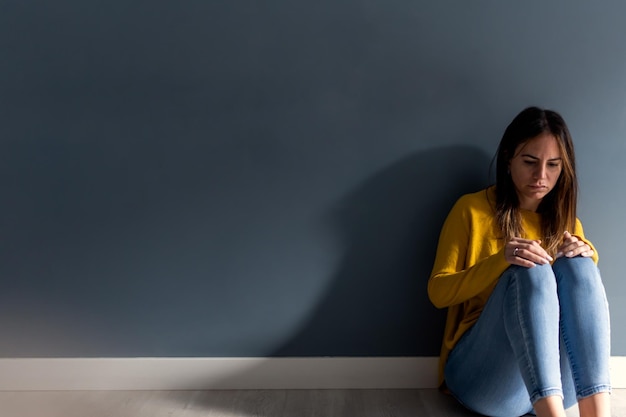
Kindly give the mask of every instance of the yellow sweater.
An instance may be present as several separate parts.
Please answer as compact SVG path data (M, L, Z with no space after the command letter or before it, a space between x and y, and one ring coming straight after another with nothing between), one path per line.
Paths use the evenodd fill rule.
M440 235L435 262L428 284L428 294L431 301L437 308L448 308L447 317L439 363L439 385L443 383L444 378L443 371L449 353L465 332L476 322L500 276L510 265L505 259L503 250L505 243L495 222L493 204L495 200L495 189L491 187L485 190L462 196L453 207L444 224ZM539 214L530 211L522 210L522 224L526 239L541 239L541 219ZM594 247L585 239L581 223L577 218L575 230L570 232L590 245L594 251L593 260L597 263L598 257Z

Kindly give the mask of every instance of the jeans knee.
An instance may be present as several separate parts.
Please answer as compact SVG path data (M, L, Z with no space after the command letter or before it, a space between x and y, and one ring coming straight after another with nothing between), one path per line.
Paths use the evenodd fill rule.
M577 269L584 269L591 268L595 270L596 266L592 258L579 256L574 257L570 258L564 256L557 258L554 263L553 268Z
M588 288L601 284L601 280L599 271L596 265L591 258L582 257L578 256L573 258L561 257L554 262L553 268L558 282L566 284L569 286Z
M539 292L548 292L552 293L556 291L556 281L554 273L550 265L546 264L547 265L537 265L531 268L521 267L515 267L514 275L513 276L518 286L534 293Z

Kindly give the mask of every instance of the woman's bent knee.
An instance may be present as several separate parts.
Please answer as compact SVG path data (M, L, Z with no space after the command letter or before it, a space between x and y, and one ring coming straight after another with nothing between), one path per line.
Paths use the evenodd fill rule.
M562 285L584 291L591 291L595 288L602 288L602 283L599 270L591 258L579 257L567 258L563 257L556 260L553 266L558 285Z
M554 263L552 267L557 277L565 275L575 277L592 277L599 276L599 271L594 261L590 258L578 256L573 258L562 257L557 259Z
M509 285L517 287L517 291L534 293L541 292L556 293L556 280L554 272L549 264L544 265L539 265L529 268L516 266L511 272L510 281Z

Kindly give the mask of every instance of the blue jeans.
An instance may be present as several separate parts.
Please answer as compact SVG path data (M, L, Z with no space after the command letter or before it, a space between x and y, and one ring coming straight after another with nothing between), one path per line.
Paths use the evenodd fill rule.
M530 268L511 266L502 275L475 325L466 332L451 352L445 368L445 379L448 388L457 399L468 408L481 414L496 417L520 416L533 411L532 405L538 400L551 395L562 396L566 408L572 406L577 400L601 392L610 392L609 362L610 356L610 330L608 304L598 268L590 258L577 257L571 258L561 257L551 265L540 265Z

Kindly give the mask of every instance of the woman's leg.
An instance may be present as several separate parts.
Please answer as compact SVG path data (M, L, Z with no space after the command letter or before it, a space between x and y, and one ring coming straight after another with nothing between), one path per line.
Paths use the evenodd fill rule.
M450 354L445 371L446 382L450 390L465 406L479 413L491 416L509 416L522 415L531 411L533 402L551 396L563 396L561 380L559 346L559 305L556 280L550 265L539 265L532 268L511 266L500 278L477 322L459 342Z
M598 269L591 259L580 257L574 258L560 258L554 263L553 268L556 278L561 310L561 331L565 349L571 366L572 381L582 416L609 415L610 407L608 393L610 389L609 361L610 357L610 326L608 305L604 289Z
M579 411L581 417L611 417L610 393L606 392L602 392L581 399L579 402Z

